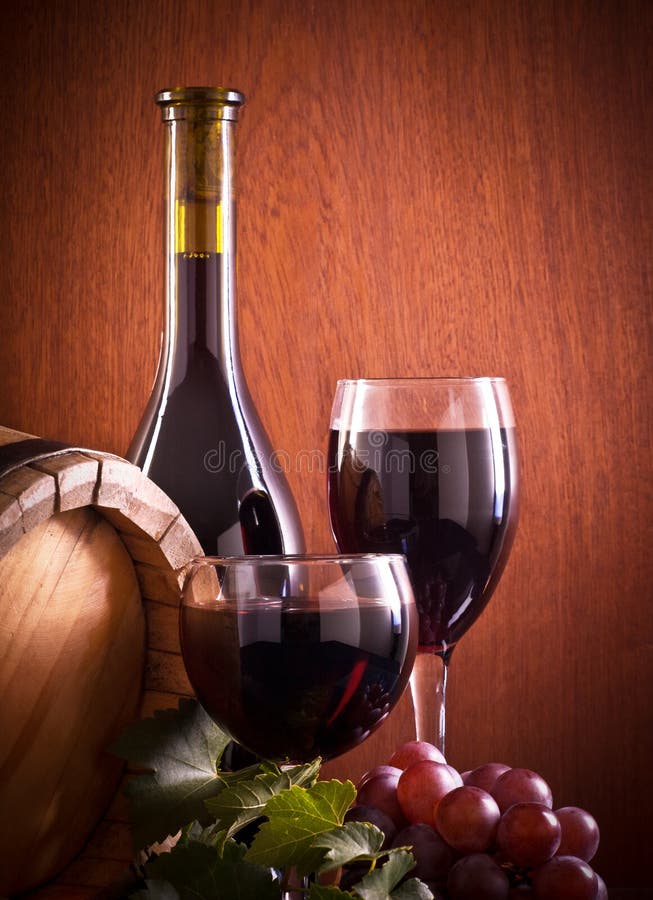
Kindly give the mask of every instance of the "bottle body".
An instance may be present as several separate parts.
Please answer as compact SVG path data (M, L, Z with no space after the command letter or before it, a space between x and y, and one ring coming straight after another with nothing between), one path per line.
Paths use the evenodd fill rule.
M296 505L258 415L243 374L239 356L235 294L235 212L233 159L235 119L243 96L230 90L181 88L158 94L166 129L166 312L162 348L152 394L127 456L171 497L191 526L206 553L223 555L297 553L305 548Z

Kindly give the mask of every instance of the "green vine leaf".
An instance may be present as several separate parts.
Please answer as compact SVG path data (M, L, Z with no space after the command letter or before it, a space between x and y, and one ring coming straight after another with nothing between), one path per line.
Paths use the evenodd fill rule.
M324 858L319 871L325 872L354 861L375 860L388 854L381 849L385 837L382 831L371 823L355 822L348 822L340 827L320 835L314 842L312 846L324 849Z
M308 895L309 900L348 900L349 897L352 900L356 900L356 895L333 886L323 886L311 883Z
M354 888L356 895L364 900L433 900L433 895L429 888L422 882L415 878L406 881L402 881L407 873L415 866L415 860L411 853L406 850L401 849L391 851L387 862L381 867L375 869L366 875Z
M151 884L156 885L156 890L160 890L163 884L171 885L178 894L179 900L216 900L223 897L232 900L280 900L280 883L274 879L270 870L244 861L245 846L229 841L224 844L222 855L213 847L195 841L175 848L169 853L163 854L146 865L148 892ZM150 893L144 895L147 900L160 900L164 896Z
M321 759L304 765L282 766L264 761L235 772L221 772L219 764L230 737L214 724L196 701L181 701L178 709L161 710L129 727L111 749L145 772L135 775L128 784L133 832L137 849L180 833L175 846L146 863L143 886L131 895L132 900L280 900L284 890L279 872L293 868L298 876L318 875L355 862L369 862L369 872L348 890L312 882L306 891L306 900L433 900L431 890L417 878L406 878L415 862L406 848L382 850L383 834L372 823L344 822L345 814L357 795L352 782L319 781ZM260 825L255 833L245 826Z
M176 889L168 881L152 880L147 880L145 888L129 895L130 900L180 900L180 896Z
M356 790L352 783L333 780L318 782L310 789L295 786L271 798L266 804L265 811L268 820L262 824L246 854L248 860L264 866L273 866L281 868L292 866L296 867L300 875L307 874L318 869L325 855L325 848L313 846L317 836L342 825L345 813L355 798Z
M126 792L130 801L130 812L134 842L137 849L175 834L184 826L195 819L206 825L209 821L204 801L224 789L224 783L218 775L218 763L230 739L208 716L196 701L181 699L178 709L157 710L153 717L140 720L129 727L110 748L113 753L128 760L132 766L150 770L134 777L127 784Z
M272 764L263 764L252 777L236 778L230 776L227 786L220 794L207 800L204 805L223 830L225 839L237 833L241 828L263 816L269 800L281 792L295 786L304 787L313 786L319 774L321 761L319 758L311 763L282 769Z

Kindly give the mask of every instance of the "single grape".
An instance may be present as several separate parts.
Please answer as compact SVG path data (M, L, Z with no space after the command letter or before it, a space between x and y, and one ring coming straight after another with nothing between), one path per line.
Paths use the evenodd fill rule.
M555 856L532 872L532 882L537 900L592 900L596 900L598 888L598 879L590 865L585 861L573 856Z
M471 854L460 858L450 870L447 882L447 889L450 900L507 900L510 888L509 879L503 870L486 854Z
M531 802L515 803L501 816L496 833L496 845L499 852L511 862L520 867L531 867L540 865L551 858L555 853L560 843L561 827L554 813L542 803Z
M371 806L380 810L390 818L398 829L408 824L398 801L397 790L399 776L389 773L376 775L367 780L357 792L357 804Z
M377 775L385 774L394 775L398 778L401 774L402 769L388 765L378 765L369 770L362 775L358 782L357 787L358 790L368 781Z
M417 865L411 872L411 876L417 877L424 881L438 885L444 882L453 862L453 854L451 849L439 835L429 825L419 823L408 826L397 832L391 844L392 848L410 846Z
M383 849L388 848L397 833L397 829L393 821L385 812L372 806L357 804L348 809L344 819L345 822L368 822L374 825L384 833L385 837L383 845Z
M609 900L607 887L602 877L595 872L595 874L597 881L597 891L596 895L595 900Z
M487 850L494 841L501 815L497 803L489 793L475 786L460 786L450 791L435 805L435 828L448 844L457 851L465 854L478 853Z
M350 890L368 874L370 867L369 862L354 862L343 866L338 886L343 891ZM293 892L292 896L296 896Z
M524 768L510 768L499 776L491 792L502 813L515 803L526 802L539 802L550 808L552 807L552 791L544 779L534 771Z
M446 763L444 764L449 771L457 785L458 786L463 786L463 781L459 771L456 768L449 764Z
M567 806L554 811L561 825L561 841L556 855L574 856L589 862L594 856L598 849L600 838L599 828L597 822L591 814L580 808L572 806Z
M446 763L446 759L440 750L430 743L423 741L414 740L406 742L396 749L390 758L389 764L403 770L415 762L425 759L433 760L437 762Z
M478 787L490 793L491 793L499 776L506 772L510 767L502 763L491 762L481 765L463 775L463 784Z
M436 803L447 793L454 788L463 785L459 775L447 765L430 760L421 760L405 768L397 783L397 797L401 809L406 819L412 823L434 824L434 811Z

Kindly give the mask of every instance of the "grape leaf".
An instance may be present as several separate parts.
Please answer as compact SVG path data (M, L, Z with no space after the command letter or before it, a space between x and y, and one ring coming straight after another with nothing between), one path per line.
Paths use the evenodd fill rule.
M399 884L407 873L415 866L415 860L411 853L405 850L395 850L390 852L388 860L382 867L376 869L364 876L362 880L353 887L357 895L364 900L433 900L433 895L429 888L422 882L415 878Z
M399 885L396 891L392 891L392 900L436 900L435 895L428 886L417 878L410 878Z
M180 701L179 709L161 710L129 727L110 749L147 773L134 776L128 786L135 842L139 848L181 831L177 846L147 863L145 886L131 897L136 900L279 900L282 888L272 871L294 866L300 875L333 869L354 860L387 861L364 876L350 893L332 885L311 884L308 900L433 900L429 888L415 878L403 880L415 862L406 849L382 851L383 834L371 823L343 823L345 814L356 795L352 782L318 781L321 759L303 766L281 768L266 761L237 772L220 772L218 765L230 738L210 720L196 701ZM230 838L257 818L264 820L249 849Z
M217 765L230 739L208 716L195 700L181 700L178 709L157 710L153 717L140 720L128 727L110 749L117 755L128 760L132 766L150 770L147 774L137 775L127 783L126 792L129 798L133 837L137 849L156 841L161 841L195 819L203 823L208 822L204 801L224 788L224 783L217 775Z
M252 778L235 779L229 776L223 780L228 781L227 786L218 796L208 799L205 803L208 812L218 821L220 828L224 830L224 837L230 837L241 828L262 816L267 802L275 795L294 786L306 787L314 784L320 771L321 760L319 758L309 764L295 766L282 770L272 764L261 764Z
M417 878L411 878L404 882L391 893L392 900L435 900L435 896L426 884Z
M224 833L216 822L204 827L199 822L195 821L184 828L181 832L178 838L177 845L187 845L192 842L200 843L215 848L219 853L224 841Z
M313 842L313 846L325 849L324 859L318 871L325 872L356 860L371 860L387 854L381 848L385 837L382 831L371 823L355 822L347 822L342 826L318 836Z
M221 855L215 848L196 842L190 842L158 857L146 866L148 890L152 880L157 884L168 883L178 892L179 900L215 900L222 897L232 900L280 900L280 883L274 880L269 869L248 862L243 859L245 847L232 841L226 841ZM145 894L146 900L163 900L164 895Z
M328 781L319 781L310 789L294 786L269 799L264 810L268 820L262 824L246 854L246 858L261 865L277 867L295 866L300 875L310 873L318 868L325 854L324 848L314 848L314 841L317 836L342 825L345 813L355 798L356 790L352 782Z
M348 897L352 900L356 900L355 895L347 891L344 891L337 887L331 886L324 886L315 884L311 884L309 890L308 896L309 900L347 900Z
M130 900L180 900L180 895L172 885L168 881L154 880L147 880L145 888L129 895Z

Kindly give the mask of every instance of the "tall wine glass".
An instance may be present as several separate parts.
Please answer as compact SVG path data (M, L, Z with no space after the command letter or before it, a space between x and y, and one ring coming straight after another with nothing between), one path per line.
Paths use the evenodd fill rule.
M416 652L418 619L413 594L403 556L366 554L346 556L259 556L197 559L190 567L183 589L180 622L182 652L189 678L199 701L211 717L241 745L260 757L275 761L308 762L316 757L333 758L363 741L381 724L406 688Z
M331 416L328 486L331 527L340 552L398 552L406 556L419 614L419 646L411 680L417 739L433 743L444 753L446 679L453 648L483 610L495 588L509 554L517 520L517 461L514 420L508 387L503 378L440 378L339 380Z

